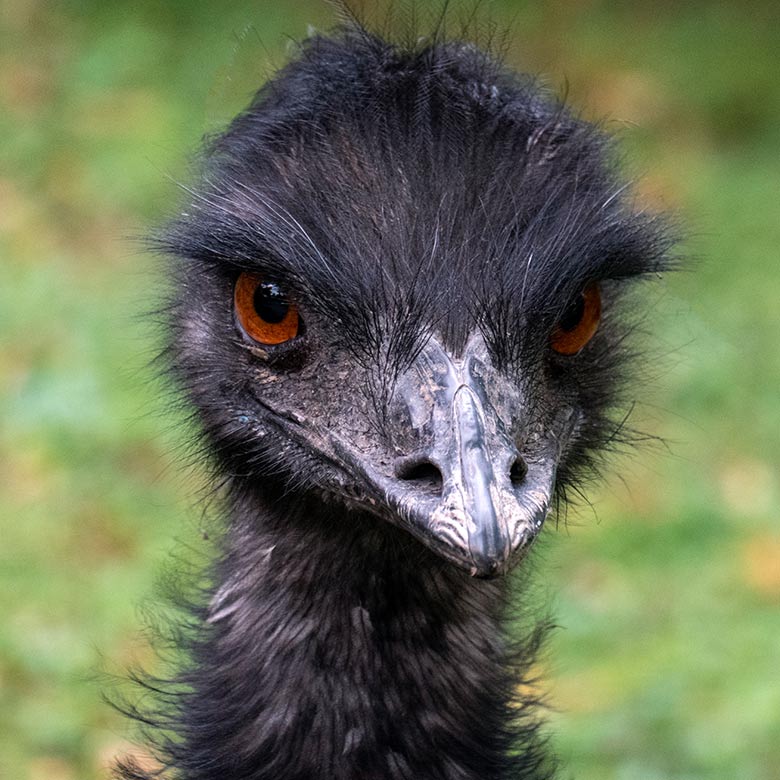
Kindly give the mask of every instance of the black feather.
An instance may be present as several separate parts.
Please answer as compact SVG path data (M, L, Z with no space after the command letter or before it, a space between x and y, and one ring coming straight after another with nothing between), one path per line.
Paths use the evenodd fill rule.
M672 241L661 220L637 210L615 164L611 141L600 128L579 118L527 77L516 75L476 46L435 36L405 46L387 41L352 23L328 36L313 36L207 150L201 180L189 190L188 206L154 243L175 260L170 357L180 385L196 407L207 445L227 483L228 529L201 598L190 611L186 667L172 681L150 683L160 706L134 716L159 728L157 753L171 777L189 780L342 778L439 779L548 778L554 770L532 712L537 698L519 692L544 632L540 627L514 646L509 638L511 590L506 580L478 581L435 556L411 536L364 510L358 488L336 490L323 476L325 457L270 422L268 410L282 408L295 425L295 408L367 445L406 447L407 432L392 431L392 400L397 382L435 335L456 360L477 332L501 377L520 388L540 427L562 407L577 409L577 428L559 456L557 499L595 469L600 453L620 437L626 418L620 407L630 353L624 299L631 282L665 270ZM305 346L258 359L236 330L231 307L233 283L241 272L257 273L283 287L309 325ZM599 282L604 300L604 320L592 341L577 356L554 355L549 335L586 284ZM117 772L127 780L152 776L129 764Z

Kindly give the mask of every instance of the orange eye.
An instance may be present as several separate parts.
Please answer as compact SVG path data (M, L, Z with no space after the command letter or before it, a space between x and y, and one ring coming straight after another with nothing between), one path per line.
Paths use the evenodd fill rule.
M579 352L593 337L598 327L601 313L601 300L600 291L597 283L593 282L587 285L581 294L570 303L559 320L551 336L551 345L553 350L560 354L567 355L573 355Z
M300 325L297 307L289 301L283 290L275 283L269 282L254 274L242 273L236 283L234 293L234 307L238 322L245 333L252 339L260 344L269 346L283 344L298 335Z

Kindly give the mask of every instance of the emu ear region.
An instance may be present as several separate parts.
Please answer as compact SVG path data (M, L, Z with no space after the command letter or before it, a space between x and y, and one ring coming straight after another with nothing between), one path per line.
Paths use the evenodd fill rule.
M505 572L525 551L539 532L550 507L561 446L571 432L571 413L563 412L541 436L523 428L531 417L520 392L492 367L482 337L472 338L462 359L456 361L433 338L398 382L392 404L394 425L399 429L412 427L420 447L395 459L392 473L384 473L343 443L334 441L338 454L363 476L365 492L373 506L385 519L406 529L430 549L477 577L490 577ZM520 453L516 442L532 442Z

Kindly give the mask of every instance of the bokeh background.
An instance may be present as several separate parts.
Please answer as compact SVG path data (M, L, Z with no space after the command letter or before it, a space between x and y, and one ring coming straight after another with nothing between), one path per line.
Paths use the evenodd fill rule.
M547 84L621 135L630 169L642 176L639 194L650 206L674 209L688 227L689 269L656 286L650 386L638 388L637 423L667 441L615 462L616 479L592 492L592 501L547 535L542 575L560 625L540 666L549 683L553 740L570 776L588 780L777 780L780 775L780 7L777 2L495 2L482 4L481 16L509 30L506 58L519 68L545 74ZM158 296L160 267L134 241L173 209L201 136L219 129L284 57L290 40L333 23L333 10L323 3L299 0L126 2L3 0L0 15L0 777L16 780L89 780L104 776L112 754L127 748L130 727L100 699L109 682L99 673L154 661L138 612L172 559L205 549L198 503L199 472L180 466L182 427L166 408L148 365L157 347L144 315Z

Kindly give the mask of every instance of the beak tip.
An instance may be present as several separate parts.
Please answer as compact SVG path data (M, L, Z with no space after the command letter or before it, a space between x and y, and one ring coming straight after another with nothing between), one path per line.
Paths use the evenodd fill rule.
M492 564L488 567L482 567L472 566L469 571L470 576L475 579L485 580L492 579L504 573L498 564Z
M468 559L468 569L470 576L479 579L489 579L506 574L511 569L523 558L525 557L536 538L542 524L522 534L521 542L514 544L507 544L499 549L483 550L470 545Z
M477 579L491 579L505 573L508 567L507 562L508 558L503 555L492 556L475 554L472 550L470 557L469 570L470 576Z

